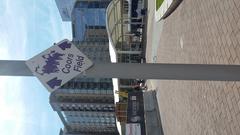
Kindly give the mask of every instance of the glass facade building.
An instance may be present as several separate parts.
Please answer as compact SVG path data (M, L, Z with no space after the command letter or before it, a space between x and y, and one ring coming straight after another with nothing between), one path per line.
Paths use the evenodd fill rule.
M68 133L89 133L98 135L100 134L104 134L118 135L118 131L116 125L116 120L114 100L113 91L113 84L111 78L74 78L65 84L59 89L51 94L50 99L50 103L53 109L57 112L63 123L65 128L65 135ZM110 59L108 47L108 42L84 41L75 43L76 47L82 51L90 59L95 63L98 62L110 62Z
M87 38L86 31L88 31L90 29L95 29L97 31L102 31L102 34L96 34L98 35L93 38L97 39L98 38L97 36L105 35L107 38L107 34L105 26L106 26L105 15L106 17L106 9L110 1L111 0L94 1L90 0L92 1L77 1L73 9L72 14L72 29L73 41L82 41L86 39Z
M75 92L73 93L66 88L62 88L55 91L51 93L50 98L50 103L54 111L56 111L64 125L66 134L69 133L74 134L78 134L85 133L97 135L102 134L106 134L119 135L116 127L115 106L113 103L113 99L112 94L96 94L94 93L90 94L86 92L84 93L82 89L75 89Z
M74 78L57 90L50 95L50 103L52 107L58 114L60 118L64 125L64 129L60 131L60 135L117 135L119 134L117 129L113 91L113 86L112 79L100 78ZM106 29L106 23L105 19L106 13L106 9L111 0L77 0L73 6L71 15L72 27L72 41L80 51L84 53L87 57L95 63L102 62L110 62L109 48L108 41L108 37Z
M71 20L71 15L74 5L75 4L77 0L55 0L57 8L58 8L60 15L62 19L62 21L70 22Z

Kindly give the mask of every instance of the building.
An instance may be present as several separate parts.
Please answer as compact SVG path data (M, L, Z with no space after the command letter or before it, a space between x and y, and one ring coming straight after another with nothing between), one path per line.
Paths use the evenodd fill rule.
M54 111L56 111L64 125L64 129L60 129L60 135L117 135L119 134L117 129L116 122L115 108L113 92L113 86L112 79L100 78L74 78L59 89L51 94L50 99L50 103ZM56 0L57 5L63 21L71 21L72 25L72 42L90 59L95 63L100 62L110 62L109 48L108 41L108 37L106 29L106 9L108 5L111 0L75 0L74 2L70 1L64 8L64 1L67 3L67 0L60 0Z
M68 132L64 129L60 129L59 135L113 135L108 133L101 134L87 133L70 133Z
M117 135L118 134L116 126L115 108L114 101L113 97L111 92L109 92L105 89L100 92L96 89L96 91L85 88L79 88L82 83L82 79L74 79L67 83L62 88L55 91L51 93L50 98L50 103L53 109L53 110L57 112L65 128L64 129L65 135L70 134L92 134L96 135L105 134ZM86 87L87 81L81 86ZM74 87L74 84L79 85ZM100 82L95 85L101 84ZM90 84L94 84L91 81ZM108 90L111 91L113 90Z
M72 12L74 5L77 0L55 0L57 7L59 11L61 17L63 21L68 21L70 22L71 20Z
M106 23L105 19L106 13L106 9L108 5L110 2L110 0L88 0L90 1L84 0L80 0L82 1L76 1L76 2L72 11L72 28L73 42L80 41L85 41L94 40L99 41L108 39L106 28Z
M72 32L73 40L74 42L79 41L100 40L104 40L108 39L108 37L106 29L106 23L105 19L106 13L106 9L111 0L55 0L61 17L63 21L68 21L72 23Z
M86 41L93 41L102 42L106 42L108 41L108 37L107 33L106 28L105 26L86 26L85 29L84 36L83 40Z
M109 51L108 42L101 41L103 42L97 41L99 42L91 41L82 41L80 42L75 42L76 47L80 49L79 50L85 54L90 59L96 63L101 62L110 62L110 58Z
M113 84L111 78L74 78L59 89L51 93L50 98L50 103L54 111L56 111L64 125L65 129L60 132L64 135L80 134L93 135L108 135L118 135L118 131L116 125L116 120L114 100L113 91ZM85 54L94 62L110 62L110 59L108 47L108 42L83 41L75 43L76 47L78 48Z
M63 21L69 21L69 23L72 19L72 14L74 7L75 6L76 6L80 8L93 8L102 9L100 8L104 9L104 8L106 9L108 5L111 0L55 0L57 7L59 11L61 17ZM76 4L77 3L79 4Z

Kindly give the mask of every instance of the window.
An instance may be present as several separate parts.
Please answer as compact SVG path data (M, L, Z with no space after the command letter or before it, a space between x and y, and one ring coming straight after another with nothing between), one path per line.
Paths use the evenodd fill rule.
M87 8L88 6L88 2L86 1L79 1L81 2L77 2L75 6L77 8Z
M124 0L123 6L124 8L124 14L127 14L128 13L128 9L129 7L128 1Z

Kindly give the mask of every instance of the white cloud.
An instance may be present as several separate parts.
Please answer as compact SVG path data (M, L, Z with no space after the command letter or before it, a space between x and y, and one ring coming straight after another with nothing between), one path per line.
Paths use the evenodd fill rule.
M10 59L11 56L10 55L7 48L5 47L4 46L6 46L8 44L5 38L1 38L1 34L0 36L0 40L1 42L0 49L1 59ZM3 46L1 46L2 44Z
M7 54L8 56L7 58L9 59L9 57L13 59L24 59L25 57L26 51L25 53L26 48L27 34L26 29L27 31L27 25L26 20L27 16L25 14L21 13L22 9L19 9L19 5L14 4L14 1L2 1L1 5L2 4L4 8L2 8L3 12L1 13L0 14L0 21L1 19L0 26L0 30L1 28L0 35L1 42L0 45L1 49L4 49L6 52L10 52L10 54ZM5 57L1 56L0 59L5 59ZM11 8L8 6L11 5Z
M55 39L57 43L59 41L66 38L70 40L71 40L72 36L71 38L71 33L69 33L69 29L71 29L71 28L67 26L69 25L70 27L71 22L63 22L60 20L59 20L57 16L54 16L54 15L56 11L58 12L58 10L57 10L50 9L50 18L49 20L51 28L51 30L50 28L51 32L48 32L52 34L54 41ZM59 25L56 25L57 24Z
M0 9L1 13L3 13L4 15L4 13L9 11L10 7L9 9L9 0L4 0L6 1L1 1L0 4Z
M5 0L0 2L1 13L0 14L0 54L0 59L25 59L26 49L27 34L26 30L27 26L26 19L26 14L21 13L22 9L18 9L19 5L16 5L14 1ZM0 134L3 135L24 135L24 130L25 130L24 126L26 115L26 106L23 101L22 90L22 83L21 78L5 77L0 77L0 83L1 81L0 90Z
M1 40L0 47L0 59L24 59L26 52L25 53L27 36L26 29L26 17L24 14L20 13L21 9L18 9L18 5L14 5L14 1L9 1L0 1L0 5L2 5L2 11L0 14L0 20L4 20L0 22L0 42ZM21 89L22 85L21 78L5 77L0 77L0 83L1 81L0 90L0 107L2 108L0 112L0 134L5 135L6 129L4 128L11 128L13 129L8 131L8 134L15 135L19 135L24 134L24 128L23 128L25 120L26 109L22 99L23 98L21 94L23 89ZM7 127L7 123L14 123L14 125Z
M45 10L44 9L40 9L38 8L36 12L43 14L43 18L45 18L46 19L44 23L46 25L47 23L47 26L45 27L41 27L41 30L45 32L45 33L51 37L50 39L54 41L52 42L58 42L66 38L70 40L72 39L71 28L71 22L64 22L62 21L58 10L56 6L55 1L52 1L54 6L47 6ZM48 16L45 16L46 15ZM49 41L49 38L48 39Z
M6 77L0 77L0 83L5 85L0 85L0 105L1 109L0 114L0 134L2 135L6 135L3 133L7 131L5 130L11 128L14 130L10 130L9 129L8 134L15 135L24 135L24 128L23 128L25 120L25 111L26 109L24 104L22 101L21 90L21 83L22 83L20 78ZM7 127L6 123L14 123L14 125Z

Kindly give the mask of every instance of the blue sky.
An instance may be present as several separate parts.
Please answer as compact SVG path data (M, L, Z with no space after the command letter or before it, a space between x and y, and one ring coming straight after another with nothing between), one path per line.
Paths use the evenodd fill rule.
M0 0L0 59L3 60L26 60L30 58L51 46L54 42L58 42L65 38L72 39L71 34L71 26L70 22L62 22L54 0ZM32 77L0 77L0 135L57 135L62 125L60 120L57 115L52 109L49 104L49 100L48 99L49 95L48 91L44 88L36 78Z

